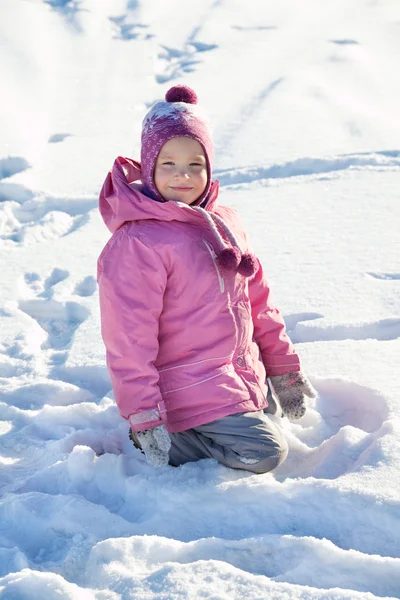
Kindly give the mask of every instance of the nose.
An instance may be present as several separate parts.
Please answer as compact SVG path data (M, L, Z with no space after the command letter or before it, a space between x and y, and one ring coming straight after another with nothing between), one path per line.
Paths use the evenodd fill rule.
M184 166L180 167L177 167L174 175L175 179L187 179L190 177L187 171L186 167L182 167Z

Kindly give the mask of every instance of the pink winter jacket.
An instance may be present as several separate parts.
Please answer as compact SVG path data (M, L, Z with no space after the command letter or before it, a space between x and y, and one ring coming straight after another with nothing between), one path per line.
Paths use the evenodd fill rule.
M203 215L189 207L170 202L160 203L142 194L140 190L140 165L129 159L118 157L105 181L100 196L100 211L107 226L113 234L98 259L98 272L102 334L106 349L106 357L116 401L121 414L138 431L155 427L165 423L170 432L182 431L234 413L258 410L267 407L265 377L300 370L299 360L286 333L283 320L278 310L271 304L269 288L260 265L256 274L250 280L233 271L222 272L217 264L213 247L214 237ZM247 249L246 239L235 210L217 205L218 182L212 186L206 209L219 215L234 233L243 251Z

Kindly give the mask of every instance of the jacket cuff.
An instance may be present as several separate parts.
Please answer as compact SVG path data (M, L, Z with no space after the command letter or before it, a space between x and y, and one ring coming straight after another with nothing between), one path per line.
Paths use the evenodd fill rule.
M290 355L263 355L263 361L266 371L267 377L279 375L283 375L292 372L296 372L301 371L300 360L297 354Z
M166 411L164 402L160 401L154 409L138 412L140 413L131 414L128 418L129 423L133 431L138 432L154 428L163 424L166 422Z

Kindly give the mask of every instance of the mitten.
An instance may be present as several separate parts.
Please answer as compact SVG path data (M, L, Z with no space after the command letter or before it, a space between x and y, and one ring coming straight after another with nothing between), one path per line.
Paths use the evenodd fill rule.
M271 376L270 380L276 395L280 403L283 412L283 416L287 416L291 420L299 419L304 416L306 409L306 397L315 398L317 394L305 375L300 372L294 372L276 376Z
M165 425L160 425L160 426L147 430L135 433L135 436L149 464L155 467L160 467L168 465L169 461L169 452L171 445L171 441Z

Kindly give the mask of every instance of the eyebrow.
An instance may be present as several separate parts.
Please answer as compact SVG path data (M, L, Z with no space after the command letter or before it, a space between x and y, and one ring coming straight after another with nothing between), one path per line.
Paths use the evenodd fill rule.
M167 154L165 154L161 152L159 156L160 158L165 159L174 159L175 157L171 155ZM190 160L197 159L195 160L202 159L206 160L205 159L204 155L196 154L198 155L192 155L190 159Z

